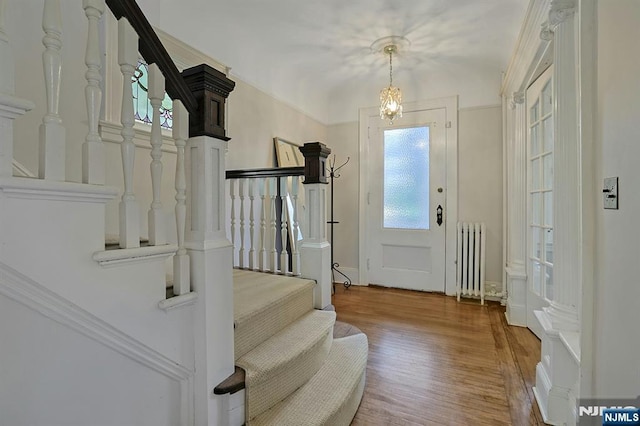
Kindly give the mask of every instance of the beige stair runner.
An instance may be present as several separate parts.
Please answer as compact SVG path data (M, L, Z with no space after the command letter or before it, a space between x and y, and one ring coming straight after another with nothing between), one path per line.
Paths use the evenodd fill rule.
M235 359L239 358L261 343L281 330L306 313L313 309L313 289L315 285L314 281L276 275L240 270L234 270L234 297Z
M245 370L245 417L247 426L257 425L332 426L349 425L358 408L364 388L368 345L366 336L362 333L337 339L332 338L336 312L313 310L313 289L316 282L294 278L234 269L234 313L236 365Z
M334 312L318 311L313 310L236 361L237 365L245 370L246 406L247 419L251 419L263 412L285 398L305 383L322 367L331 348L333 339L333 326L336 316Z
M366 365L368 352L368 345L366 335L358 334L334 340L331 351L324 365L312 379L290 396L269 410L248 423L248 426L265 426L269 425L290 426L349 426L357 410L364 390Z

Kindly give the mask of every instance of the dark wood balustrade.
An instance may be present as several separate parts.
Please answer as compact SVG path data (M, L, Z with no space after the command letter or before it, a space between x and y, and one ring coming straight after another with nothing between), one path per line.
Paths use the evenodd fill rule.
M227 140L224 127L225 123L224 111L226 99L235 86L235 82L229 79L222 73L205 64L199 65L180 72L135 0L106 0L107 5L117 19L126 18L139 36L139 52L148 64L157 64L166 80L166 91L171 99L181 101L189 113L189 132L191 137L204 135Z

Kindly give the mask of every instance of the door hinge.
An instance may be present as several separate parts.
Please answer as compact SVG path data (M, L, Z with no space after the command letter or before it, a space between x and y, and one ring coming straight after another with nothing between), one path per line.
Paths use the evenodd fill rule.
M451 128L452 126L451 121L447 121L445 124L445 128Z
M368 192L367 195L367 204L370 205L370 192Z
M367 270L370 270L370 260L371 259L367 258Z
M370 129L372 128L368 127L367 130L367 136L369 140L370 138Z

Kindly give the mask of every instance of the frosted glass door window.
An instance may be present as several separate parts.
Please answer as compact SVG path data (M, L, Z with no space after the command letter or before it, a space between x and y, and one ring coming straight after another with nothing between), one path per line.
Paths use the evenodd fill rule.
M412 128L390 129L384 131L383 203L383 228L418 229L425 230L429 229L429 201L430 197L429 186L429 127L416 127Z

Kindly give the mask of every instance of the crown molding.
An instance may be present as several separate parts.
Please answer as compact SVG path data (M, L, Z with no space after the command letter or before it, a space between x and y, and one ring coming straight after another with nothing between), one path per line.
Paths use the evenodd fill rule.
M504 78L500 92L503 97L525 89L542 58L550 41L541 40L540 35L540 31L542 27L548 20L551 0L532 0L529 5L525 17L518 39Z

